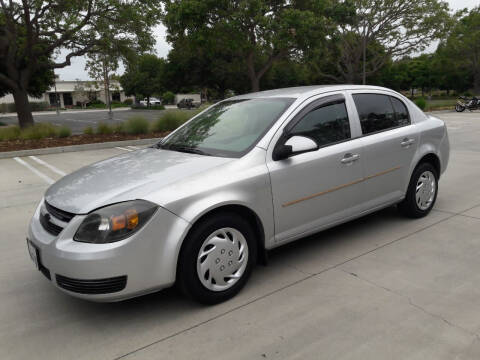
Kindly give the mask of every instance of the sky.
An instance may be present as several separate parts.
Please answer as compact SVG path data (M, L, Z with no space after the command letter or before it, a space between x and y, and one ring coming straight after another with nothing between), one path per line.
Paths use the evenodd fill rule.
M88 75L85 69L85 61L84 57L72 58L72 65L55 71L57 75L59 75L61 80L74 80L78 79L83 80L88 80ZM157 56L166 57L171 47L166 41L166 29L162 24L153 29L154 36L156 39L156 44L155 49ZM465 8L469 8L470 9L476 6L480 5L480 0L447 0L453 10L457 10ZM433 43L427 51L431 52L435 51L436 43ZM119 72L120 74L124 71L122 67ZM58 60L62 60L62 54L61 54Z

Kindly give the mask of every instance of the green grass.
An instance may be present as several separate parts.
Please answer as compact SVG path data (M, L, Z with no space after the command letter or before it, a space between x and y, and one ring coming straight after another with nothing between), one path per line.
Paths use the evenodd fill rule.
M152 132L159 132L170 131L174 130L194 116L200 112L197 110L193 111L171 110L173 111L168 111L159 117L152 125Z
M149 122L144 117L140 116L136 116L129 118L123 125L123 130L126 134L135 135L141 134L145 134L149 132Z
M427 102L426 109L431 111L432 110L453 109L455 105L457 102L457 98L452 98L450 99L439 99L427 100Z

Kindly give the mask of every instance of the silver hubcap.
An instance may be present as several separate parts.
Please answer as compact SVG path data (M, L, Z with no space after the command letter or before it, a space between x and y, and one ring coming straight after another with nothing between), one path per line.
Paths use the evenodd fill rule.
M424 211L428 209L432 204L434 200L437 186L436 187L436 182L435 177L431 171L426 171L422 173L417 182L416 189L416 201L418 208Z
M221 228L212 233L204 242L201 247L197 259L197 274L202 284L208 289L214 291L223 291L232 287L243 275L247 266L248 260L248 245L246 240L242 233L235 229L231 228Z

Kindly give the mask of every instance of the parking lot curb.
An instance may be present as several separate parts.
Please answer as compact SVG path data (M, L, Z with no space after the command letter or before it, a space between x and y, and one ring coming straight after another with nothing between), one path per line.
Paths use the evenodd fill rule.
M34 155L41 155L71 152L102 149L127 146L144 145L148 145L153 144L160 140L160 138L151 138L147 139L143 139L120 141L111 142L95 143L56 147L22 150L6 152L0 152L0 159L10 158L15 157L22 157Z

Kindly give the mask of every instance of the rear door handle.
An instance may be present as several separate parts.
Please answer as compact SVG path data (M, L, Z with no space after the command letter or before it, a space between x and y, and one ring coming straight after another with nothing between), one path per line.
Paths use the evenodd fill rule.
M360 159L360 155L358 154L346 153L341 161L342 164L350 164Z
M400 143L402 147L408 147L414 143L415 141L415 139L409 138L404 138L401 143Z

